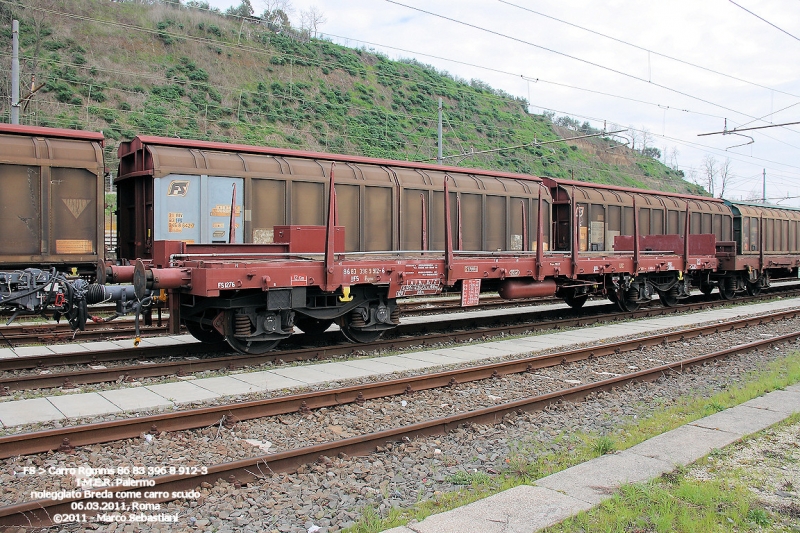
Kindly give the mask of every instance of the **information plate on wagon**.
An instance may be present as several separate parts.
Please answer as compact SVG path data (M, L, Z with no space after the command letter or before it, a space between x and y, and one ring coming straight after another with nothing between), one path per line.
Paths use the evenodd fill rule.
M438 278L436 279L405 279L395 294L396 298L401 297L431 295L439 294L441 291L441 284Z
M462 307L475 306L479 304L481 279L470 279L462 281L461 303Z

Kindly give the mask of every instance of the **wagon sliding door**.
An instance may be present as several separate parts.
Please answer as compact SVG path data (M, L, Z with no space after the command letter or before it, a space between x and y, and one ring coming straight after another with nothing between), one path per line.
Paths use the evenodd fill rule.
M0 176L5 190L0 197L0 240L4 257L22 255L39 255L41 246L41 231L40 227L42 216L40 209L41 193L40 166L4 165L0 169Z

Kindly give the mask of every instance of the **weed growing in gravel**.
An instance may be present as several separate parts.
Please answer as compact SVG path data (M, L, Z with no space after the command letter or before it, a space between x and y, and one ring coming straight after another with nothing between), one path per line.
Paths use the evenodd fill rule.
M716 412L723 412L726 408L725 406L715 401L714 401L707 404L703 407L705 412L712 414Z
M473 472L459 471L445 478L447 481L455 485L473 485L477 486L487 484L491 481L491 477L484 472L477 471Z
M560 435L546 443L535 441L511 443L505 471L457 491L436 493L434 499L421 502L411 509L390 511L384 519L376 518L374 508L368 520L364 517L347 531L354 533L370 533L405 524L410 520L421 520L430 515L459 507L504 490L533 481L613 450L624 450L655 436L716 412L718 407L725 409L800 381L800 352L796 352L771 363L764 370L743 376L739 386L711 396L690 396L660 405L647 416L631 420L607 436L573 432ZM553 532L601 531L704 532L759 529L759 521L770 515L759 513L760 508L751 506L752 496L745 485L730 481L728 485L717 484L708 488L698 488L699 482L686 479L683 471L678 470L648 484L625 487L614 497L588 513L582 513L561 525L571 524L570 529L549 529ZM588 522L594 514L603 510L611 510L605 514L607 522ZM788 419L800 422L800 414ZM724 449L713 453L726 454ZM629 496L633 502L625 501Z
M598 456L607 454L615 449L615 444L614 440L607 436L602 436L595 441L593 445L593 450Z
M753 522L749 515L761 510L752 508L753 497L744 486L733 486L726 481L702 482L681 477L673 480L661 478L649 483L624 486L611 498L588 512L582 512L558 525L544 530L549 533L559 533L589 531L708 532L745 530Z

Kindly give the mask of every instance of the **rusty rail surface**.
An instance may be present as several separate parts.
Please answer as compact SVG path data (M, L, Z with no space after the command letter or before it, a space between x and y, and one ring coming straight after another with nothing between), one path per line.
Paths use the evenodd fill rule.
M105 362L179 357L183 360L161 362L144 365L136 364L96 369L88 368L74 371L0 378L0 397L16 391L63 387L68 389L82 385L178 375L182 376L205 371L230 371L249 366L257 366L269 363L305 361L349 356L358 351L395 350L409 347L469 341L503 335L515 335L532 332L590 325L633 318L643 318L696 310L730 303L725 301L707 301L700 299L696 302L671 308L658 307L644 308L632 313L604 312L609 306L596 306L575 317L531 322L542 317L541 311L475 318L455 318L426 324L400 324L393 333L392 337L365 344L342 344L338 332L328 332L315 338L322 341L322 346L307 347L279 350L257 355L240 354L222 355L231 352L226 344L210 345L195 343L180 345L143 347L128 351L110 350L0 359L0 371L10 371L73 365L100 365ZM295 339L286 344L301 343L306 339L302 334ZM554 314L561 314L564 310L556 310Z
M0 327L0 343L14 347L35 343L73 342L82 342L97 340L134 338L133 317L119 317L116 321L102 323L88 322L85 331L75 333L66 322L60 323L49 322L14 324ZM404 316L413 316L438 313L450 313L464 310L458 297L445 297L427 300L400 302L401 311ZM489 296L482 299L481 304L469 310L491 309L501 307L514 307L562 302L561 298L538 298L509 301L496 296ZM141 326L141 338L166 334L167 326L160 324L168 318L169 313L165 311L160 318L154 317L153 326ZM90 308L90 312L98 312L95 308Z
M353 456L372 454L377 447L389 442L441 434L464 424L488 424L500 422L509 413L541 410L553 403L579 400L599 391L607 391L628 383L642 381L653 381L676 370L680 371L689 366L800 339L800 330L789 334L762 340L592 383L476 410L393 429L292 450L211 466L205 474L193 475L171 475L151 478L155 485L150 490L168 493L191 490L204 482L213 483L220 479L236 484L244 484L277 472L292 472L301 465L310 463L323 457L344 453ZM40 500L20 503L0 508L0 526L44 526L52 524L51 517L55 514L70 514L73 502L90 501L113 501L130 503L135 500L124 498L88 498L82 497L62 500ZM717 328L728 330L729 323L627 341L631 345L643 346L647 343L662 342L665 337L684 338L690 334ZM480 378L502 375L495 364L467 370L474 373L483 368L484 373L494 367L492 374ZM530 370L530 363L520 360L508 364L516 364L517 371ZM144 499L152 503L171 501L173 497ZM130 487L116 486L103 489L112 492L129 490ZM394 380L384 385L393 387L406 380ZM504 373L512 373L511 367L505 367ZM564 356L572 352L565 352L551 357ZM528 361L539 359L530 357ZM523 363L526 369L520 370ZM756 322L758 317L750 320Z
M454 370L280 397L131 418L0 437L0 458L44 452L61 448L87 445L137 437L144 432L174 431L198 428L216 424L222 421L232 422L338 405L452 385L538 369L596 357L636 350L647 346L683 340L709 334L713 334L800 316L800 310L789 310L763 316L746 318L719 324L712 324L609 343L600 344L551 354L534 356Z

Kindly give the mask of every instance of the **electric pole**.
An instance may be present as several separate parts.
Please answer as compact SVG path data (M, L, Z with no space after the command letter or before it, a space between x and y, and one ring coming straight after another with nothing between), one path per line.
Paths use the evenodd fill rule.
M439 98L438 107L438 151L437 164L442 165L443 163L443 149L442 145L443 141L442 126L442 115L443 111L442 102L442 98Z
M12 62L11 81L12 85L11 106L11 124L19 124L19 94L20 90L19 85L19 22L16 20L12 20Z

